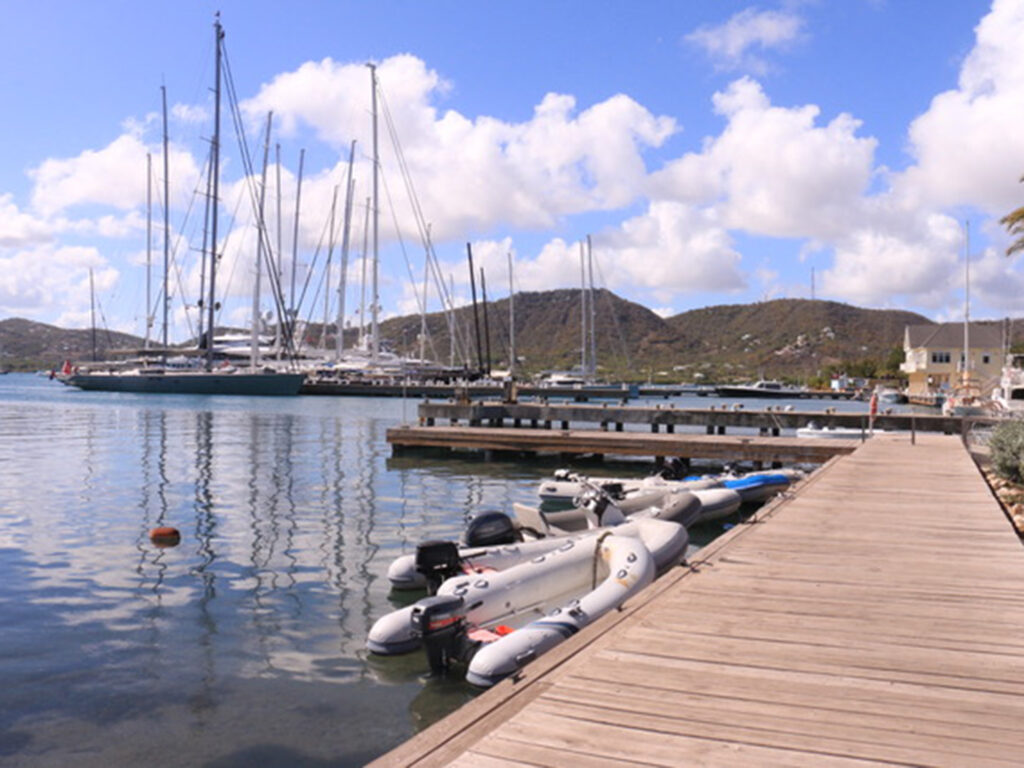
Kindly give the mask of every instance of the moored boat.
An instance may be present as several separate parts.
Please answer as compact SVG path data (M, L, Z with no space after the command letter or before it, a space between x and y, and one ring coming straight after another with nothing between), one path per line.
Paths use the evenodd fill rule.
M589 533L560 539L558 548L502 571L482 574L460 575L444 580L434 595L381 617L368 633L367 646L371 652L386 655L405 653L425 645L432 670L440 673L453 661L467 662L466 679L475 685L488 686L507 676L633 596L651 582L658 572L682 560L689 539L683 526L663 520L638 519L602 534ZM437 562L457 559L453 545L436 553Z

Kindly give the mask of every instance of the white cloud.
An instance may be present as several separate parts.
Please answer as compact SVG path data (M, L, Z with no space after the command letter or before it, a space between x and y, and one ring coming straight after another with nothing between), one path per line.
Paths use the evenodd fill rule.
M48 217L76 206L96 205L111 207L125 211L145 205L147 191L146 158L147 152L152 152L135 133L124 133L101 150L86 150L75 158L49 159L28 173L34 182L32 197L33 208ZM172 147L169 159L171 179L174 189L193 189L199 173L191 154L179 147Z
M32 249L20 250L8 256L0 257L0 312L11 315L34 317L57 315L80 326L83 313L87 325L90 300L89 283L89 269L93 269L96 292L109 291L117 281L120 274L92 247L58 247L44 245Z
M383 93L380 127L381 163L386 186L398 207L408 205L384 118L385 100L422 208L433 227L435 241L506 226L529 228L549 228L562 217L585 211L617 208L637 199L647 173L641 150L658 146L677 129L673 119L655 116L627 96L618 95L579 111L573 96L546 94L528 122L508 123L485 116L472 119L451 110L440 114L434 105L448 86L419 60L406 54L382 61L377 74ZM254 122L272 110L283 132L294 133L304 124L345 155L350 139L357 139L359 158L355 172L360 200L370 187L369 76L364 65L342 65L327 59L278 76L242 107ZM382 228L391 226L386 211L381 220ZM341 162L332 177L341 178ZM382 238L394 235L382 229Z
M46 242L52 239L54 233L51 225L44 221L20 210L14 202L10 194L0 195L0 247L19 247Z
M977 25L975 45L963 64L957 89L937 94L927 111L914 120L909 129L910 151L917 162L893 181L894 189L913 205L947 207L972 204L998 217L1024 203L1024 190L1018 182L1024 171L1024 58L1020 54L1024 31L1024 4L1016 0L995 0L991 12Z
M803 18L791 12L781 11L763 11L750 7L735 14L721 25L704 25L685 37L687 41L703 49L717 66L723 69L745 69L757 73L766 72L768 65L761 52L785 47L799 39L804 25Z
M822 275L821 286L824 293L869 305L894 305L900 295L913 297L915 302L927 307L937 308L947 299L949 286L943 276L949 276L956 266L963 242L963 235L957 220L939 213L916 215L909 210L904 218L887 223L879 219L873 227L856 229L836 241L834 265Z
M790 108L772 106L759 84L744 76L713 97L716 111L729 121L720 135L706 141L701 153L689 153L652 176L651 187L653 197L717 206L724 226L770 237L804 237L829 238L847 230L861 215L862 199L871 178L876 140L855 135L861 123L844 113L822 126L816 124L821 111L814 105Z

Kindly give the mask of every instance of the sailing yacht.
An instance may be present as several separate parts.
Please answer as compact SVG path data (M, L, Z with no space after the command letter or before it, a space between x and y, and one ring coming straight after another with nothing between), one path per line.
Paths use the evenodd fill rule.
M202 361L192 357L181 363L166 357L166 344L163 360L156 364L145 363L139 367L123 370L96 370L85 368L75 369L60 378L63 383L83 390L167 394L240 395L297 395L305 379L305 374L291 371L280 371L270 367L256 367L254 357L247 369L238 368L227 361L214 361L215 343L208 343ZM214 26L216 43L214 131L211 147L211 247L209 291L207 306L209 335L213 337L216 306L216 259L219 189L220 111L221 99L223 43L224 34L218 13ZM164 297L168 296L167 287L167 274L165 269Z

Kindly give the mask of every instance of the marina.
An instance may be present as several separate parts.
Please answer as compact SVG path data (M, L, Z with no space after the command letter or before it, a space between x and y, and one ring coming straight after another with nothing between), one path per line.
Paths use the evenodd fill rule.
M1016 765L1024 745L1019 723L1024 714L1024 626L1020 619L1024 603L1015 585L1024 580L1024 557L1020 541L958 437L924 434L912 445L905 437L877 437L819 470L792 496L770 504L751 524L738 526L629 602L623 611L608 615L548 655L375 762L373 766L634 764L937 765Z

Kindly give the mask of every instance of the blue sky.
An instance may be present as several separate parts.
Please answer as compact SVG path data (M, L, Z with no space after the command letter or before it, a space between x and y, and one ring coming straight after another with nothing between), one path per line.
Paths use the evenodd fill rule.
M146 312L146 154L151 152L161 190L160 85L166 84L171 111L171 233L175 251L171 337L184 339L190 328L181 296L198 297L201 202L196 196L212 129L213 13L221 10L227 52L258 173L266 111L274 111L273 145L280 145L283 262L290 270L299 151L305 148L297 284L310 283L300 315L323 317L323 239L335 186L343 187L349 142L357 140L352 247L346 294L346 321L358 324L363 217L370 176L369 74L364 62L377 62L381 86L439 258L460 302L470 296L464 244L471 242L493 298L508 295L507 253L513 253L517 291L577 286L580 239L590 234L603 285L664 315L715 304L810 296L813 269L817 296L869 307L909 308L935 319L960 319L964 307L964 221L970 222L972 316L995 317L1024 314L1022 265L1002 255L1008 242L997 218L1024 202L1024 0L907 2L893 0L562 2L145 2L7 2L0 31L0 92L4 101L0 171L0 314L77 327L89 323L89 269L107 326L143 335ZM381 303L384 316L416 311L424 254L387 132L381 127L381 164L393 204L381 195ZM237 143L228 129L222 152L222 322L243 325L250 321L255 237ZM273 147L268 195L271 240L276 244L276 177ZM155 213L153 262L162 263L162 212ZM338 271L335 251L328 314L335 316ZM396 221L408 259L397 246Z

